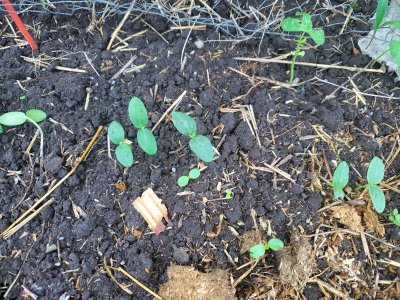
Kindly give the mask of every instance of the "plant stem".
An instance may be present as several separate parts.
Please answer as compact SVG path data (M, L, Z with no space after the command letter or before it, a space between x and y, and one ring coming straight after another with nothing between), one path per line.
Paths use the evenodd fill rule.
M370 62L367 66L368 67L373 67L374 64L382 57L390 51L390 48L386 50L382 53L376 58Z
M302 48L306 40L304 37L305 33L303 32L300 36L298 41L297 42L295 50L293 55L292 56L291 64L290 69L290 78L289 83L292 83L294 79L294 68L296 60L299 55Z
M34 124L37 128L40 134L40 157L43 158L43 153L44 137L43 132L41 128L35 121L30 118L26 116L26 119L30 122Z
M359 186L354 189L354 191L357 191L364 188L368 187L368 184L364 184L366 185Z

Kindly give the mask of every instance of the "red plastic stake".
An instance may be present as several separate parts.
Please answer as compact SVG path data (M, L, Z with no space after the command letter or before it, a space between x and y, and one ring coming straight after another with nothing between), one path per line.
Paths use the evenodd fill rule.
M31 47L33 51L38 50L38 47L36 43L31 35L28 31L23 22L20 18L9 0L2 0L2 2L5 8L8 12L12 19L15 23L25 39L29 44Z

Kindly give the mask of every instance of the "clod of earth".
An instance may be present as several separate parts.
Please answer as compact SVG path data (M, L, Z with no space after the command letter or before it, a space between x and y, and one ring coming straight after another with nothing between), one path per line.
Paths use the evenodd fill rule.
M297 233L293 233L290 244L285 247L280 253L279 275L282 282L290 285L300 291L304 288L315 270L316 264L312 246L309 242L307 238Z
M168 281L160 286L159 295L166 300L216 300L231 300L235 299L235 290L231 285L229 281L229 273L225 270L216 269L208 273L202 273L189 266L179 266L173 265L168 268Z

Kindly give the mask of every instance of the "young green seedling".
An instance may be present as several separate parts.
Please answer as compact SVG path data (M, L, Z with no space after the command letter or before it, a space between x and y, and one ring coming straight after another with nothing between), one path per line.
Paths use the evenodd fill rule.
M6 113L0 116L0 133L2 133L3 129L1 125L8 126L17 126L22 124L29 120L32 124L36 126L40 134L40 157L43 157L43 153L44 137L43 132L41 128L38 124L39 123L46 119L47 115L44 111L37 109L28 109L25 113L17 111L11 112Z
M369 44L367 45L369 46L376 35L377 30L382 27L388 26L392 26L399 30L400 30L400 20L392 20L382 23L384 18L387 14L389 1L387 0L378 0L375 20L373 28L373 33ZM389 44L389 48L378 56L371 64L372 65L381 57L385 55L388 51L397 65L400 71L400 40L391 40Z
M232 190L233 189L229 188L225 190L225 198L228 200L232 199Z
M152 155L156 154L157 150L157 145L156 140L151 130L146 127L148 122L148 118L147 111L142 101L137 97L133 97L129 104L128 111L129 117L132 123L138 130L137 137L138 143L141 149L148 154Z
M377 7L376 16L373 28L373 35L371 39L371 41L373 40L375 36L378 29L383 25L382 23L385 16L387 12L388 8L388 0L378 0Z
M344 198L345 194L343 190L347 185L349 180L349 168L348 164L344 161L342 161L338 166L335 171L333 177L332 185L334 192L334 197L338 199L340 198Z
M194 169L193 169L189 172L188 176L181 176L177 181L177 183L181 188L187 186L190 180L192 180L196 179L200 177L200 170L196 168Z
M375 209L378 213L382 213L385 208L385 197L382 189L377 185L382 181L384 177L384 164L382 160L378 157L374 157L370 163L367 173L367 179L368 183L366 186L369 192L373 205Z
M296 12L296 16L299 18L295 18L289 17L284 19L281 23L281 30L288 32L302 32L296 44L296 48L291 54L292 57L290 69L290 78L289 82L292 83L294 78L294 68L296 60L299 56L304 56L303 47L307 41L306 33L308 34L315 43L319 46L325 44L325 34L323 29L313 29L313 25L311 19L311 15L307 13L300 12Z
M131 145L133 143L127 139L125 139L125 135L124 130L121 124L117 121L112 121L108 127L108 136L111 142L117 145L115 152L117 160L125 167L131 167L134 162L134 158Z
M269 240L267 244L258 244L251 247L249 251L250 253L250 257L254 259L257 259L264 255L266 251L270 249L274 251L276 251L280 250L284 247L284 243L280 239L274 238L273 238Z
M397 208L395 209L394 209L392 214L389 215L389 220L394 224L400 227L400 216Z
M201 160L207 163L212 161L214 157L214 150L210 140L206 137L202 135L197 135L197 126L195 120L186 114L181 112L172 112L172 120L174 125L179 132L184 135L190 137L190 141L189 144L190 148L197 157Z

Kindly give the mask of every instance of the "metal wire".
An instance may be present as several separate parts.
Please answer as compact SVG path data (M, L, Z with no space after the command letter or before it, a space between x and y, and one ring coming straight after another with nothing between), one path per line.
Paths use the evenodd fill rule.
M278 28L283 17L292 14L296 11L300 11L309 4L309 0L304 1L298 6L285 10L286 4L291 1L279 0L216 0L212 1L206 0L137 0L131 10L132 12L163 17L168 22L178 25L204 25L217 29L227 37L231 39L240 41L255 38L261 38L267 34L280 35ZM14 0L12 6L20 13L38 13L71 15L85 11L93 11L98 15L106 15L114 13L124 13L130 8L131 0L64 0L60 1L54 0ZM332 7L329 0L325 0L324 7ZM345 7L350 1L346 1L338 6ZM0 4L0 12L5 11L4 5ZM324 12L318 14L322 20Z

